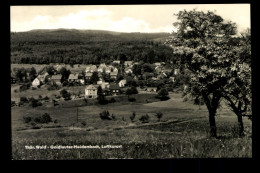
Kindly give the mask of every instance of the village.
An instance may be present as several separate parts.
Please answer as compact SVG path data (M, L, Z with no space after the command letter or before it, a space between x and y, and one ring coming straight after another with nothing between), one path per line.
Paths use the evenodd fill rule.
M36 91L40 88L48 88L47 92L53 90L57 90L61 91L64 87L71 88L77 86L81 88L79 92L70 93L69 98L63 97L56 95L52 98L53 102L57 103L61 100L90 99L94 99L98 97L98 95L107 96L130 95L140 93L156 93L162 88L172 92L176 82L176 78L180 73L180 68L173 68L173 65L167 65L163 62L158 62L151 64L142 62L124 61L116 60L108 64L102 63L98 65L88 64L90 65L85 65L85 69L81 71L74 70L74 71L67 70L65 64L51 64L42 68L37 73L32 76L30 76L30 72L27 72L23 77L23 81L27 81L27 86L24 90L30 90ZM14 69L11 75L11 81L12 87L15 93L22 93L25 82L21 82L17 76L17 69ZM12 106L20 106L21 98L12 98ZM126 90L134 87L137 92L131 93ZM188 86L184 85L181 87L184 88ZM77 69L76 65L72 69Z

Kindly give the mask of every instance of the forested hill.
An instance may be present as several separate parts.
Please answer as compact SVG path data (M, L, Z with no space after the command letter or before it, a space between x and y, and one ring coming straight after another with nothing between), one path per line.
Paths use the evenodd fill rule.
M158 61L169 61L172 57L172 49L163 44L170 34L166 33L127 33L98 30L87 30L65 29L58 29L48 30L40 29L38 30L33 30L26 32L11 33L11 63L40 64L56 63L77 64L98 64L101 62L109 63L115 60L130 60L139 61L141 60L152 63Z

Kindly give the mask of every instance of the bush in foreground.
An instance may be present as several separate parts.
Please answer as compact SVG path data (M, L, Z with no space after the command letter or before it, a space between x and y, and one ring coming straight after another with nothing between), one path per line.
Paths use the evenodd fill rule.
M150 118L148 114L141 116L141 118L139 120L143 123L148 123L149 122L149 118Z
M99 114L101 119L104 120L110 120L113 118L109 116L111 115L110 114L109 111L106 110L104 111Z

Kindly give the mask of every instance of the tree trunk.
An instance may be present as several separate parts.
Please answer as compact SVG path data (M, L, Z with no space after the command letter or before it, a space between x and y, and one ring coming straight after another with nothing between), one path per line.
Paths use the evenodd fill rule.
M243 120L241 115L237 115L238 121L239 131L239 135L241 138L244 134L244 131Z
M209 111L209 117L210 131L210 137L217 137L217 131L215 119L215 111Z

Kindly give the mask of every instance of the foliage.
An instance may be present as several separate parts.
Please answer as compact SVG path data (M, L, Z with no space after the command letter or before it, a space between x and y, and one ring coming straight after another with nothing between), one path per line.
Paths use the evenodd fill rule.
M30 123L28 122L37 123L42 123L40 124L52 122L52 119L48 113L45 113L41 116L35 117L33 118L29 116L25 116L23 117L24 123ZM56 122L57 124L57 121Z
M28 99L25 97L20 97L20 102L28 102Z
M112 116L111 118L110 115L109 111L106 110L104 111L99 114L101 119L104 120L112 120Z
M148 114L144 115L143 115L138 119L143 123L148 123L149 122L149 118L150 118Z
M92 84L96 84L99 79L98 74L98 72L93 72L93 73L90 79L90 83Z
M136 116L135 112L134 111L130 117L130 120L133 122Z
M211 136L216 136L215 114L219 104L220 99L222 96L222 88L227 85L228 77L226 76L229 71L228 70L232 65L232 60L236 57L236 53L232 43L232 36L236 34L236 25L231 22L226 22L219 16L209 11L206 13L194 10L190 11L184 10L175 15L178 17L178 21L173 24L179 30L175 33L175 37L171 39L171 43L174 47L174 53L175 57L179 57L179 62L186 65L187 69L191 72L190 87L187 93L196 96L201 96L207 107L209 112L209 119L211 131Z
M125 61L127 60L142 61L151 63L159 61L169 61L172 57L172 51L170 47L160 43L153 44L152 39L159 38L165 38L170 34L162 33L116 33L118 34L105 33L99 34L99 30L97 33L91 33L87 31L80 32L76 30L72 31L70 30L58 32L54 30L51 30L38 32L36 31L22 32L11 35L11 63L38 64L60 63L71 64L89 64L110 63L115 60L120 60Z
M60 92L61 96L65 99L63 100L70 100L71 99L71 95L66 89L62 89Z
M52 119L48 113L44 113L41 117L40 119L40 123L45 123L52 122Z
M28 123L31 122L32 118L33 117L27 116L23 116L23 119L24 123Z
M33 97L29 99L29 105L33 107L41 106L42 104L39 100L35 99Z
M68 70L64 67L62 67L59 72L60 72L61 76L62 74L61 83L63 83L68 79L70 74L71 74L70 70ZM65 84L66 86L66 83Z
M159 90L157 96L159 98L163 101L163 100L167 100L170 98L168 96L169 94L167 90L168 89L163 88Z
M159 112L158 112L154 115L158 118L158 121L160 121L161 117L162 119L163 113Z
M131 102L135 102L137 100L134 98L129 98L128 101Z

